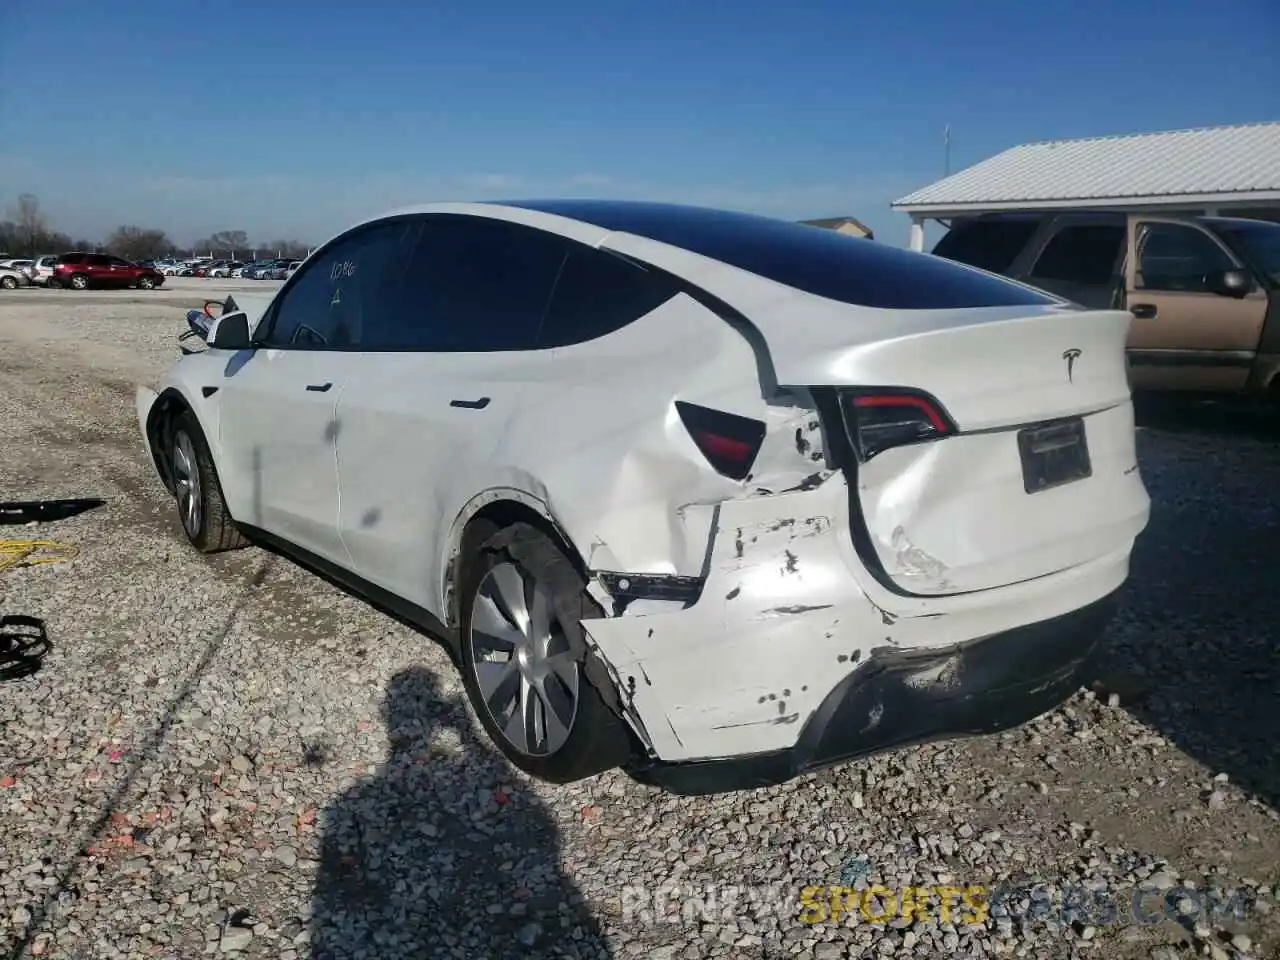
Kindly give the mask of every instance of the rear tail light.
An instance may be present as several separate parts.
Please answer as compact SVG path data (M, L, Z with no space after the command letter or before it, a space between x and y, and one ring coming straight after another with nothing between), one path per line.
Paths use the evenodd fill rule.
M956 432L955 426L943 409L933 398L917 391L880 389L846 394L844 398L846 420L850 439L860 460L866 461L888 449L942 438Z
M747 477L765 436L765 424L756 420L676 400L675 405L680 418L695 444L711 466L719 473L732 479L741 480Z

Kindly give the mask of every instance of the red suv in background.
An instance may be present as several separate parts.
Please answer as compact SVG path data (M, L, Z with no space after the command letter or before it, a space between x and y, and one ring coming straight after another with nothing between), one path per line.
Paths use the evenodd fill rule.
M50 286L83 289L93 286L102 287L137 287L141 289L150 289L161 286L165 276L154 268L141 266L111 255L90 253L68 253L57 257L49 282Z

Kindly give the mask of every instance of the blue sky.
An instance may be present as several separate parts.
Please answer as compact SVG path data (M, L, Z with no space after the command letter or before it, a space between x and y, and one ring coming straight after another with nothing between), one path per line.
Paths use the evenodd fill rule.
M428 200L547 196L642 197L720 206L795 218L855 214L889 243L905 243L908 222L888 202L943 174L943 126L952 125L952 170L1029 140L1280 119L1280 5L1273 0L1202 0L911 2L896 0L747 0L492 2L487 4L260 2L128 2L73 4L65 16L34 3L5 3L0 11L0 209L24 191L35 192L57 228L94 237L123 222L162 227L183 242L216 229L244 229L261 240L289 235L318 242L353 220L399 205Z

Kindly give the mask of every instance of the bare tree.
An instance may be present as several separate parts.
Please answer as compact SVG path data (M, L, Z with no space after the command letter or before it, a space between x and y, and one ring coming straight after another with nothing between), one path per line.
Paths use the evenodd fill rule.
M207 253L212 256L231 256L238 253L243 254L249 249L249 242L247 233L242 230L226 230L215 232L209 237L199 241L193 246L198 253Z
M47 222L40 210L38 198L34 194L24 193L19 196L16 206L14 217L18 224L19 228L27 239L29 249L34 250L37 239L47 233Z
M112 252L126 259L135 260L158 257L172 250L173 245L163 230L124 225L115 229L105 242L105 247Z
M53 239L63 239L63 235L50 233L47 220L40 209L38 199L34 194L23 193L9 209L9 219L0 226L0 246L13 247L13 253L19 251L29 254L40 253Z
M275 240L259 246L277 258L299 260L306 257L310 248L308 244L297 240Z

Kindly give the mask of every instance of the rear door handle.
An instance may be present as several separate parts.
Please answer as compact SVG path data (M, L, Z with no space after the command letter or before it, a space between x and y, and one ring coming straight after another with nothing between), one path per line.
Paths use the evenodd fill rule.
M326 392L333 386L332 382L328 382L321 384L310 384L306 386L306 390L312 392Z
M1148 319L1157 317L1157 307L1153 304L1132 304L1129 311L1137 318L1142 319Z
M452 407L470 409L484 409L490 402L490 397L482 397L476 400L451 400L450 405Z

